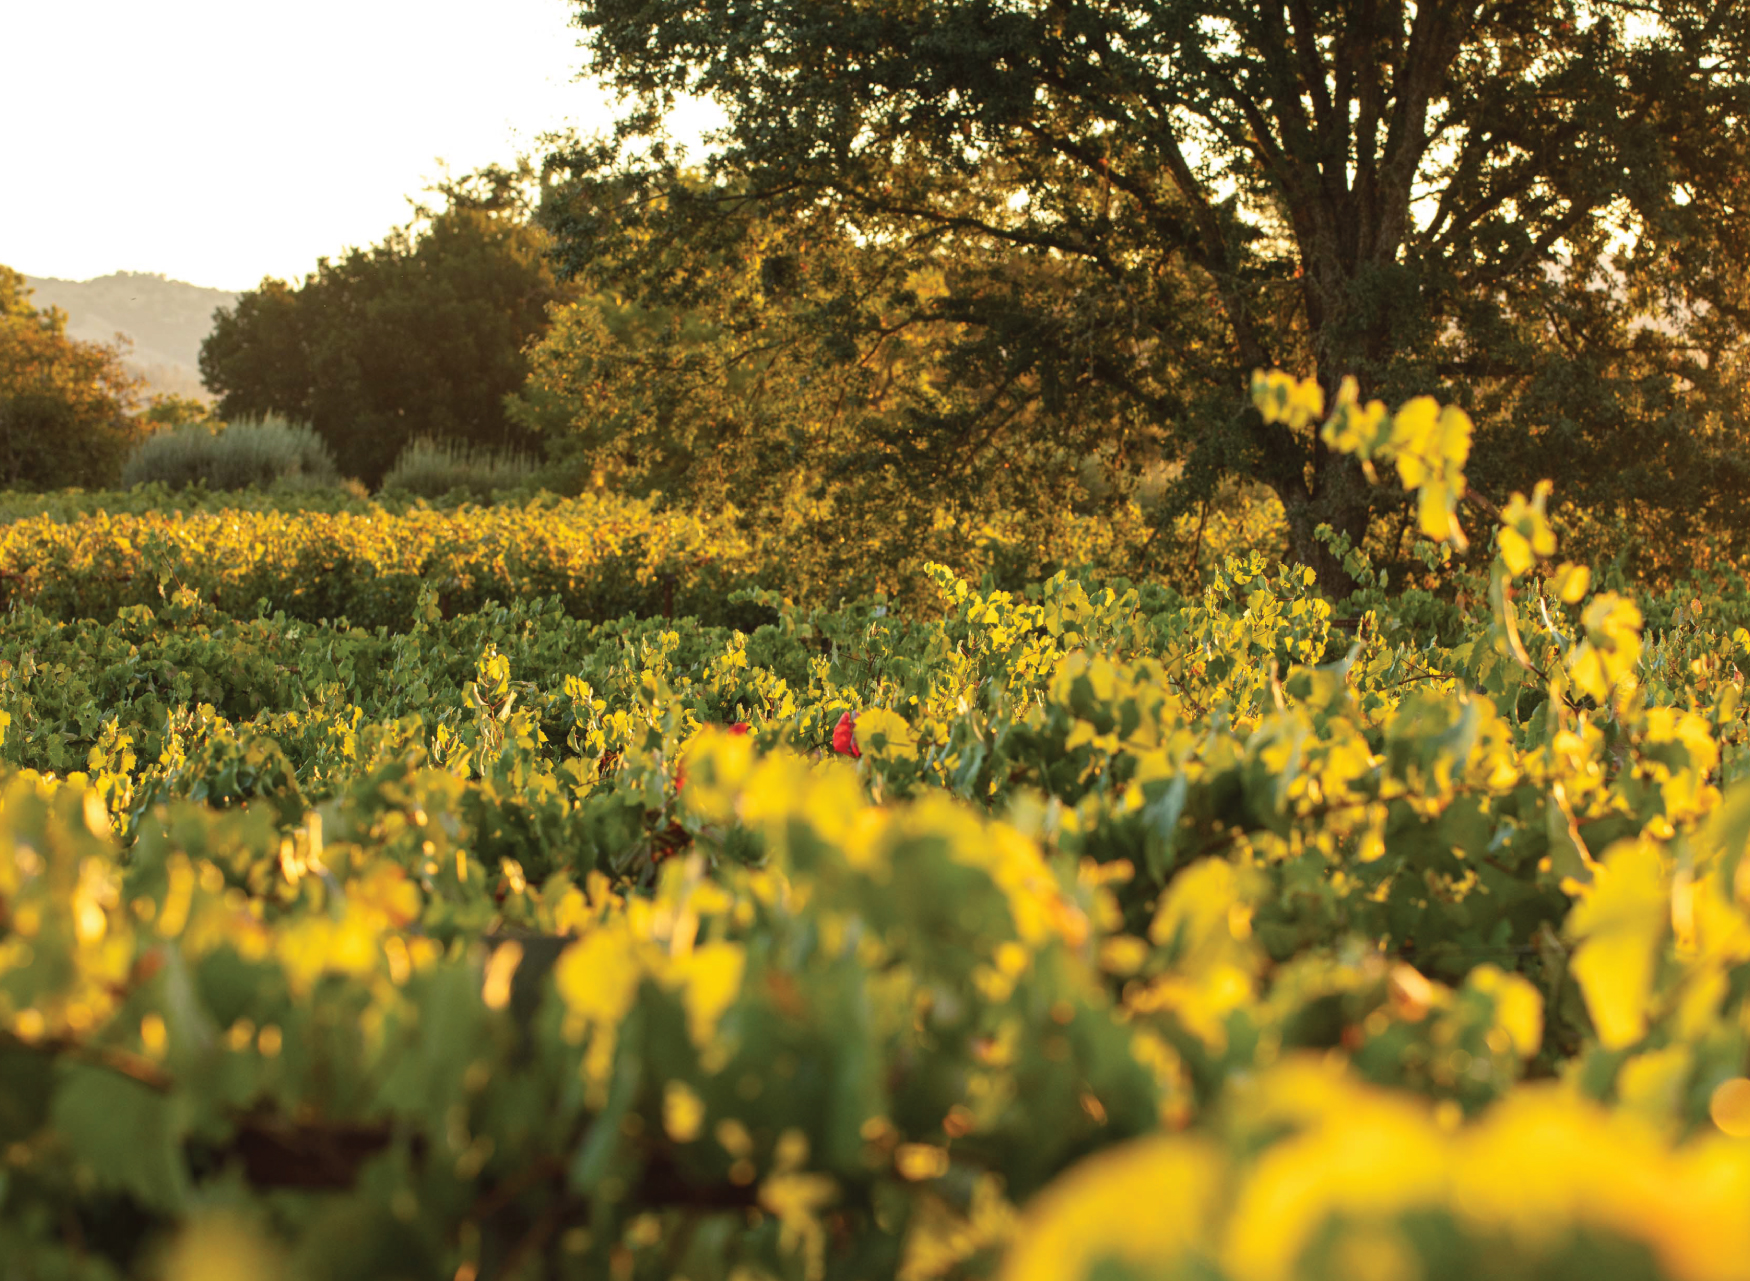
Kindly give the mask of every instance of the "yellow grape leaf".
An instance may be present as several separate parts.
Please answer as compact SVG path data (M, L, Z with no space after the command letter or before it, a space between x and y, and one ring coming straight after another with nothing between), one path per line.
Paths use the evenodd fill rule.
M1488 993L1494 1000L1494 1021L1508 1036L1516 1053L1522 1058L1528 1058L1536 1053L1542 1043L1543 1025L1543 999L1538 990L1520 975L1506 972L1494 965L1486 963L1475 968L1467 980L1467 986Z
M897 713L885 708L869 708L858 714L853 731L860 749L876 759L916 759L917 753L916 739L907 721Z
M1423 485L1418 494L1418 524L1421 532L1430 538L1440 541L1451 540L1463 548L1464 542L1463 535L1453 514L1458 495L1441 482Z
M1524 574L1537 559L1552 556L1556 546L1555 535L1548 522L1546 514L1547 500L1553 488L1547 480L1535 486L1533 498L1529 502L1523 494L1514 492L1502 514L1502 526L1499 539L1501 557L1514 577Z
M1569 654L1568 663L1571 677L1576 686L1599 702L1605 701L1615 687L1635 670L1641 654L1642 614L1633 602L1614 593L1607 592L1597 595L1581 616L1585 639Z
M1388 438L1388 413L1383 403L1376 399L1362 405L1359 400L1358 385L1353 377L1345 376L1339 387L1336 409L1321 431L1321 437L1328 446L1340 453L1357 455L1366 463Z
M1510 527L1504 526L1499 533L1499 546L1501 558L1512 576L1517 577L1527 571L1534 562L1530 542L1516 530Z
M702 1131L706 1108L700 1096L685 1081L671 1080L664 1084L663 1117L664 1131L676 1143L692 1143Z
M1571 965L1602 1045L1607 1049L1623 1049L1644 1037L1658 950L1669 924L1669 900L1662 852L1655 843L1640 839L1620 842L1605 853L1590 888L1569 917L1569 931L1581 940Z
M1291 1281L1305 1274L1297 1263L1331 1220L1384 1220L1439 1201L1449 1175L1449 1149L1429 1114L1402 1099L1354 1087L1334 1074L1317 1097L1293 1081L1294 1067L1269 1078L1269 1103L1287 1103L1298 1093L1306 1110L1295 1117L1297 1133L1273 1144L1260 1155L1239 1193L1226 1230L1223 1275L1263 1281Z
M1428 396L1419 396L1405 403L1393 417L1390 444L1396 454L1396 462L1402 484L1406 490L1419 488L1429 477L1431 470L1428 463L1427 443L1433 438L1440 409L1437 401Z
M1190 1255L1207 1249L1212 1226L1219 1221L1220 1198L1226 1171L1220 1151L1207 1139L1155 1136L1108 1148L1074 1166L1030 1203L1004 1264L1000 1281L1085 1281L1102 1262L1127 1265L1149 1274L1165 1273ZM1141 1203L1150 1207L1147 1213L1136 1212Z
M1236 944L1244 945L1250 930L1243 935L1234 930L1234 906L1246 906L1246 893L1251 887L1244 873L1226 860L1210 858L1189 866L1176 877L1162 899L1150 929L1150 940L1157 946L1179 948L1184 954L1202 957L1230 956Z
M613 1026L623 1019L633 1004L643 974L630 935L623 926L593 930L563 952L555 968L555 986L569 1011L599 1025Z
M1674 1115L1679 1106L1693 1063L1692 1053L1687 1046L1674 1045L1633 1056L1624 1063L1618 1075L1617 1095L1624 1108L1657 1121Z
M1267 423L1283 423L1297 430L1323 416L1325 405L1323 389L1315 378L1299 380L1279 370L1255 370L1251 387L1254 403Z
M1433 398L1424 396L1409 400L1392 419L1389 445L1405 490L1418 490L1418 524L1424 535L1442 541L1450 541L1461 550L1469 545L1453 514L1467 484L1461 468L1468 459L1473 427L1465 412L1453 406L1442 408Z
M1467 413L1455 406L1442 407L1432 397L1422 396L1408 401L1393 418L1390 443L1397 455L1399 474L1406 489L1418 488L1430 477L1462 468L1468 458L1472 436L1472 425Z
M688 956L675 960L674 969L683 983L682 1000L687 1014L689 1031L695 1043L703 1046L712 1039L717 1022L740 995L746 960L745 950L741 944L727 941L714 941L700 946Z
M1561 601L1567 604L1577 604L1586 594L1590 587L1591 573L1587 566L1564 562L1558 569L1552 584L1552 589Z

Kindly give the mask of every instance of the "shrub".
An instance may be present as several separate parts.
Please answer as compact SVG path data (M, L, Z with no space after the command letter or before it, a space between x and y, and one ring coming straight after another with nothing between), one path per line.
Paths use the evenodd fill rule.
M435 499L461 490L478 499L487 499L494 492L528 487L534 480L536 465L526 454L479 447L466 442L415 438L400 454L383 481L383 492Z
M151 435L136 447L123 469L123 485L130 486L156 482L175 489L201 484L213 490L239 490L251 487L325 487L338 485L340 479L329 449L310 427L271 416L258 420L237 421L215 433L202 424L186 424Z

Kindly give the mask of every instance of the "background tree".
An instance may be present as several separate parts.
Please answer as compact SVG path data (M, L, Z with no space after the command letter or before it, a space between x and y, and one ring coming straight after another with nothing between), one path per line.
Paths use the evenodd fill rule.
M200 351L203 380L219 397L220 417L280 415L309 423L327 440L342 471L377 485L407 442L419 436L499 449L527 448L532 438L506 418L502 399L522 385L528 369L522 349L547 326L546 305L562 295L544 255L548 237L530 218L530 171L492 168L437 188L445 204L435 212L421 207L415 220L368 250L353 250L337 261L323 259L300 286L269 278L215 315L215 327Z
M1716 317L1741 311L1731 269L1745 234L1743 126L1750 115L1750 7L1724 0L1527 0L1505 5L1472 0L1158 0L827 4L801 0L577 0L594 70L636 102L614 139L554 157L582 188L673 174L662 148L635 151L681 93L711 96L728 114L709 172L797 217L838 219L869 239L979 269L954 274L935 311L965 326L961 363L1010 392L986 408L1001 417L1024 397L1107 420L1125 402L1158 429L1166 455L1183 465L1177 498L1191 502L1232 472L1262 479L1283 499L1296 553L1337 588L1346 578L1314 536L1321 523L1360 539L1388 499L1310 435L1265 425L1247 405L1243 384L1258 365L1315 371L1328 388L1349 373L1387 401L1427 391L1473 406L1480 424L1472 481L1497 493L1560 464L1569 501L1652 514L1680 533L1742 481L1736 418L1699 394L1724 389L1707 343L1741 343ZM913 463L924 478L962 468L974 431L952 414L914 421ZM588 257L592 219L553 214L566 263Z
M120 348L72 339L65 334L66 316L56 309L36 310L22 274L0 265L0 487L38 489L74 486L99 487L113 482L139 430L131 415L139 398L139 382L122 367Z
M1129 406L1070 406L1055 388L1016 388L1001 365L982 365L958 318L938 305L955 279L981 275L989 288L1029 289L1054 295L1073 302L1073 285L1061 275L1047 291L1044 264L1031 264L1028 281L1003 260L940 262L915 247L865 237L857 224L803 209L777 211L732 184L671 167L595 187L578 183L549 193L546 215L567 228L567 272L584 294L556 311L554 328L531 352L531 380L511 405L512 418L544 434L550 455L570 460L578 482L645 494L657 491L688 505L736 506L751 525L786 524L802 545L842 549L832 560L838 588L886 586L882 573L925 557L953 559L992 519L1023 517L1031 545L1029 572L1055 564L1073 517L1127 497L1124 486L1107 484L1103 451L1153 448L1150 426ZM949 456L928 448L930 428L961 431L965 446ZM1020 331L1006 341L1036 341Z

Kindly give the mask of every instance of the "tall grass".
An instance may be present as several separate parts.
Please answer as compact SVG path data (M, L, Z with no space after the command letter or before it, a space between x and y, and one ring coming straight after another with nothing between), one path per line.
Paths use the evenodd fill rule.
M122 484L127 487L156 482L174 490L202 484L213 490L239 490L251 487L323 487L339 485L340 477L328 447L311 427L271 416L256 420L239 420L215 433L201 424L188 424L155 433L139 443L123 467Z
M494 450L459 442L421 438L414 439L405 447L384 479L381 492L385 495L402 495L436 500L460 491L480 501L490 498L494 492L525 489L535 482L536 463L521 453Z

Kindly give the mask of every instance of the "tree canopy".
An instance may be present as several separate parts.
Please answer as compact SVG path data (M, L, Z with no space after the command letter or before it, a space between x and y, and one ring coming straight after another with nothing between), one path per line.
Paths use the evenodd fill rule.
M525 448L532 438L506 418L502 400L521 386L528 372L523 348L546 327L548 303L561 295L545 257L546 233L530 222L529 172L492 168L438 187L444 202L367 250L353 250L337 261L323 260L300 285L270 278L215 315L215 328L202 346L200 362L205 384L219 396L220 417L279 415L311 424L329 444L342 471L376 485L411 439L422 437L501 449Z
M690 506L736 506L750 521L807 527L811 544L841 546L843 587L873 585L868 571L910 559L950 556L991 517L1024 511L1035 536L1046 541L1089 496L1081 463L1102 444L1096 431L1077 441L1055 440L1032 404L1020 399L1006 418L987 409L1007 391L970 365L949 369L961 348L961 325L932 306L947 288L943 275L904 248L859 241L853 229L829 220L769 215L761 202L679 173L672 185L562 194L555 203L575 235L588 219L587 255L570 266L582 296L556 310L554 328L531 351L531 380L511 406L513 419L543 433L551 456L569 461L579 482L642 494L657 492ZM937 470L916 426L923 421L960 424L984 441ZM997 455L1029 466L988 465Z
M139 430L131 416L140 398L139 382L122 367L120 348L68 338L65 314L56 309L37 310L21 273L0 265L0 487L35 489L112 484Z
M1744 126L1750 114L1750 11L1726 0L1423 2L1384 0L1156 0L1131 5L1052 0L837 3L810 0L576 0L593 71L635 103L614 136L558 154L574 201L550 214L568 270L588 262L611 193L675 191L684 176L661 140L660 120L680 94L708 95L726 109L727 125L705 168L728 202L758 198L770 216L843 226L860 243L903 248L946 280L929 313L962 326L948 366L995 388L976 412L1011 423L1026 404L1041 435L1078 443L1077 423L1118 442L1153 436L1178 471L1181 503L1236 473L1267 482L1287 508L1296 553L1337 586L1343 573L1313 535L1323 522L1359 539L1388 501L1308 432L1264 423L1244 396L1251 369L1273 365L1315 373L1331 392L1345 374L1388 401L1430 391L1468 406L1479 422L1472 483L1486 494L1561 469L1566 498L1681 535L1711 514L1743 534L1730 500L1745 478L1737 416L1746 235ZM879 447L926 481L955 472L965 485L1015 459L1016 437L982 436L962 404L945 413L908 409L909 439ZM851 333L868 324L849 278L816 313ZM711 220L710 201L692 201L695 224Z

